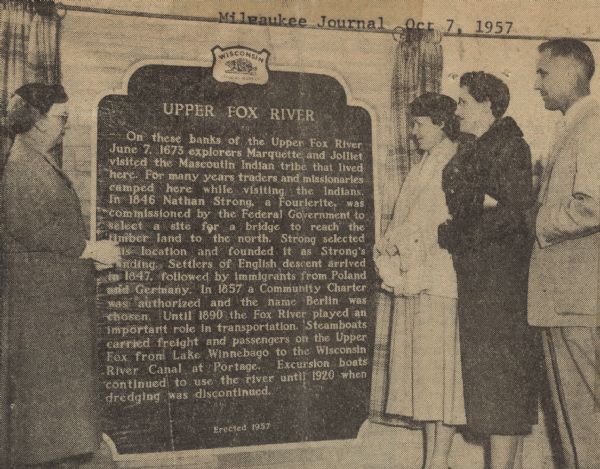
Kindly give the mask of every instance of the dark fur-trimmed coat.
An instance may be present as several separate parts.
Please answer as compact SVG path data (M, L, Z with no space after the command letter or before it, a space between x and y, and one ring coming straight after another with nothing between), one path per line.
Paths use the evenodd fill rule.
M526 222L526 215L534 200L530 149L513 118L506 117L496 121L488 131L478 139L465 139L457 156L444 168L442 184L452 219L439 227L439 242L450 250L457 274L459 323L467 423L473 432L486 434L527 434L537 417L537 389L540 370L540 353L537 332L527 324L527 289L529 262L533 241ZM485 196L498 202L494 207L484 207Z

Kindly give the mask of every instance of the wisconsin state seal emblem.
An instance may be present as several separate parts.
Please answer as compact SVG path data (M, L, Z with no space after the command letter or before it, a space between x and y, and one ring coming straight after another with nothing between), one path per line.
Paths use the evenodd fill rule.
M242 85L247 84L265 84L268 80L268 61L270 54L267 50L257 51L247 47L239 46L229 47L224 49L216 45L212 50L213 56L213 75L214 79L220 82L231 82Z

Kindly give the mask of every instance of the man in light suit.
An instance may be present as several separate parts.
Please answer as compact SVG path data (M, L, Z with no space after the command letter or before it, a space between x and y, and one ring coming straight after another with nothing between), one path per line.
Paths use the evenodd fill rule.
M563 115L542 176L538 201L539 209L535 225L536 240L530 265L528 303L528 317L530 325L544 327L544 355L565 458L565 467L580 469L598 468L600 463L600 407L598 392L600 373L597 358L599 340L600 220L600 104L590 96L590 81L595 69L594 58L588 46L581 41L570 39L556 39L540 44L535 88L539 91L548 110L559 110Z

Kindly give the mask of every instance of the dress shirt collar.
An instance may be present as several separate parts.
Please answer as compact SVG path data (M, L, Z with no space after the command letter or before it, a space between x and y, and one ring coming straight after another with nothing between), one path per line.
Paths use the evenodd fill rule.
M573 124L592 106L596 104L595 98L592 95L588 95L581 98L577 101L568 109L563 118L564 126L569 126Z

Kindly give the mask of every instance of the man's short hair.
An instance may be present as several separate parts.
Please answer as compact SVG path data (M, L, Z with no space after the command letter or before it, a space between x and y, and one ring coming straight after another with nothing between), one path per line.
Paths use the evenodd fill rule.
M538 51L541 53L547 50L550 51L551 56L571 57L579 62L583 67L588 80L591 79L595 71L595 61L591 50L587 44L579 40L570 38L559 38L544 42L538 46Z
M503 116L507 109L510 101L510 94L508 86L502 80L491 74L480 71L475 71L463 74L460 79L460 87L466 87L470 95L479 103L489 100L491 107L491 111L494 117L498 119Z

